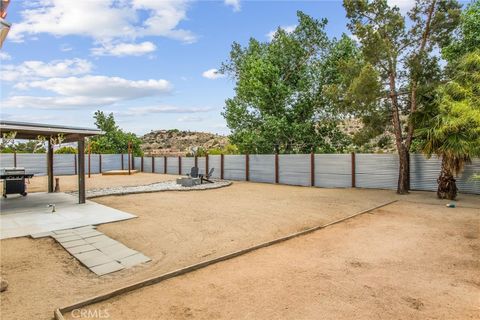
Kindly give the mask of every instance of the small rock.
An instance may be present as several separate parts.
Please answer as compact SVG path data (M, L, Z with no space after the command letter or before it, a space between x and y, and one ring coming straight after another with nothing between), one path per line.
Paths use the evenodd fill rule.
M3 279L1 279L0 282L0 292L2 292L6 290L8 286L8 281Z

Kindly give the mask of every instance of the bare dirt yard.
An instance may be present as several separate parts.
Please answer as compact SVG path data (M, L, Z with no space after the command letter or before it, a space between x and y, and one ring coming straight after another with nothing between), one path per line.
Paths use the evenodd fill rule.
M143 185L172 180L174 180L179 176L161 174L137 173L129 176L121 175L108 175L104 176L100 174L92 174L90 178L85 178L86 189L93 189L123 186L134 186ZM70 175L68 176L54 176L59 178L60 190L61 192L78 191L78 177L75 175ZM28 192L46 192L48 187L47 176L34 176L27 185ZM3 187L1 183L0 182L0 187Z
M371 218L380 216L386 224L384 229L370 231L368 224L359 231L358 238L350 238L348 230L344 237L336 236L329 240L319 240L312 245L323 252L305 251L304 259L312 259L312 263L295 262L300 256L277 253L293 266L308 265L314 268L313 263L323 263L320 258L334 258L339 246L358 245L364 249L358 257L360 263L380 258L375 250L389 251L397 245L400 256L385 257L392 269L381 263L377 269L386 268L380 279L391 273L395 278L396 269L409 264L413 267L405 274L417 269L438 277L426 260L434 258L440 249L445 259L452 257L452 261L435 262L435 267L448 268L448 277L461 273L469 282L454 282L458 287L475 285L478 294L478 279L473 279L473 273L478 274L480 270L467 255L479 252L478 233L480 201L477 196L460 195L458 208L446 209L443 201L437 201L433 193L415 192L407 196L397 196L393 191L357 189L327 189L235 182L232 186L220 189L188 192L165 192L96 198L96 202L137 215L136 219L102 225L97 228L110 237L152 258L149 263L100 277L89 271L50 238L33 239L25 237L0 241L1 277L9 281L9 290L0 294L1 312L2 319L50 319L54 309L189 265L210 259L266 241L332 221L395 199L402 199L402 202L388 207L397 210L392 214L380 210ZM413 230L419 231L404 241L409 244L424 242L432 246L422 259L414 255L408 260L414 249L392 242L395 234L411 223L401 217L416 219L424 224L425 231L413 224ZM116 184L137 185L173 179L177 177L154 174L137 174L134 178L145 176L140 182L129 177L115 176ZM179 302L173 306L166 318L180 318L189 316L190 311L186 312L178 306L188 301ZM75 177L61 177L62 190L76 189ZM346 286L342 290L349 291L347 277L338 280L333 272L328 283ZM112 181L101 181L104 177L92 177L89 185L111 185ZM225 302L218 302L219 306L237 301L236 296L225 293ZM245 291L260 292L252 286L259 279L246 281ZM381 248L368 249L370 232ZM325 260L327 268L316 266L322 272L336 269L334 265L329 266ZM438 284L446 292L455 292L455 287L445 286ZM297 285L292 282L289 290L306 286L302 281ZM128 315L116 314L113 319L133 319ZM251 301L268 301L259 296L250 296ZM229 317L220 308L217 317ZM265 274L278 272L266 267ZM352 269L348 264L344 264L343 271ZM384 240L380 237L386 228L387 232ZM146 318L158 318L155 312ZM352 246L352 259L357 257ZM455 249L447 246L455 241ZM280 283L271 287L279 290ZM218 277L227 284L226 277ZM206 313L197 317L209 317ZM416 299L422 296L411 294ZM232 277L232 287L236 280ZM231 317L236 317L234 309ZM206 296L216 297L213 293ZM405 232L414 232L408 228Z
M67 319L75 319L79 314L108 315L108 319L332 319L479 319L480 267L479 209L450 209L435 205L398 202L388 206L316 232L239 257L151 286L82 309L78 309L67 315Z

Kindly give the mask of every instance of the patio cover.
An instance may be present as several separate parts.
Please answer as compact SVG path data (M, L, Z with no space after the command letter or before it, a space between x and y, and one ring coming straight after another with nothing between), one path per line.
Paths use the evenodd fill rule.
M53 182L53 146L50 141L50 137L56 137L61 133L64 137L64 142L78 142L78 170L79 202L80 204L85 203L85 137L93 136L103 134L102 130L88 128L54 125L22 122L6 121L0 121L0 134L3 135L12 132L16 132L15 139L36 139L38 135L46 137L48 142L47 155L48 190L48 192L53 192L54 185Z

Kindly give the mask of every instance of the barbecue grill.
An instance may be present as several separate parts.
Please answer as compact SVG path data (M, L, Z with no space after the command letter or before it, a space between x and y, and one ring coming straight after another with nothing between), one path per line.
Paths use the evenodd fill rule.
M26 178L32 178L34 174L26 174L24 168L16 167L6 168L1 169L0 173L0 177L3 181L3 197L7 198L7 194L20 194L23 196L27 196L25 181Z

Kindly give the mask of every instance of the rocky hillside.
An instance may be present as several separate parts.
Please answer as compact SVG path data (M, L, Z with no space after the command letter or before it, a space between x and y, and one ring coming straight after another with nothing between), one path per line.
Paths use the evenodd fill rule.
M222 148L229 142L227 137L211 133L186 131L175 130L161 130L153 131L141 137L142 141L141 147L145 155L167 155L176 156L185 155L192 152L192 147L199 147L205 149L218 148Z

